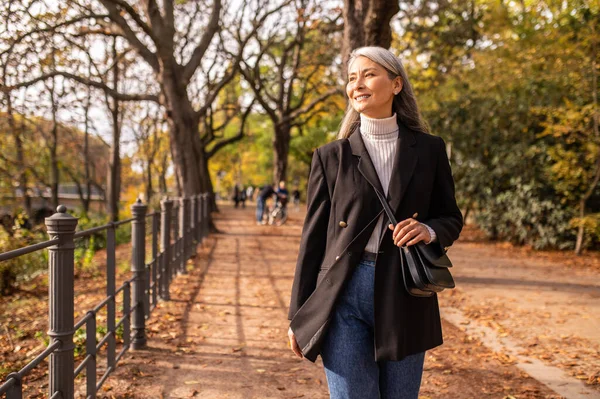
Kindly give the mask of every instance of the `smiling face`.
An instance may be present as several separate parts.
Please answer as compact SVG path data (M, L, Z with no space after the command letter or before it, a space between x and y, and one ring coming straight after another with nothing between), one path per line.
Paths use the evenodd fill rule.
M358 56L349 66L348 74L349 78L346 90L352 106L356 111L370 118L386 118L392 116L392 105L395 93L399 93L402 88L402 84L400 76L390 80L388 73L382 66L363 56Z

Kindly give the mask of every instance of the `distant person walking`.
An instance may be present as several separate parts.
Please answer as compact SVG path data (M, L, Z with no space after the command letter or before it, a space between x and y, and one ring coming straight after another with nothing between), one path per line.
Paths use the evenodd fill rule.
M237 208L240 200L240 195L239 188L237 184L235 184L232 191L231 198L234 203L234 207Z
M247 197L246 192L247 191L242 188L244 187L240 187L239 192L239 200L241 203L241 207L244 208L245 208L245 204Z
M443 343L437 296L413 297L404 289L399 247L420 243L447 248L458 238L463 224L462 215L456 203L453 179L443 140L428 133L405 70L398 58L388 50L377 47L364 47L353 51L348 62L348 78L346 90L350 102L337 140L314 151L308 186L307 208L292 290L289 317L291 322L288 334L295 355L314 361L321 354L332 399L417 399L421 382L425 351ZM390 224L375 190L384 197L400 222L394 226Z
M298 211L300 210L300 205L299 207L300 201L300 192L298 188L295 188L292 193L293 202L295 207L295 210Z
M275 194L274 185L264 185L261 189L257 196L256 203L256 224L266 224L266 220L263 220L265 209L266 200Z

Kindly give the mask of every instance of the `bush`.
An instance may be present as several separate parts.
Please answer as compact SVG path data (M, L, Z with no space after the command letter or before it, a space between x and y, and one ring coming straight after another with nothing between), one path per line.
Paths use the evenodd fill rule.
M106 249L107 245L107 231L105 230L76 241L75 256L75 263L77 267L83 270L89 270L93 265L92 261L95 254L98 250ZM107 224L107 219L105 215L101 214L96 214L80 215L74 214L74 216L79 218L77 230L82 231ZM131 224L126 224L118 227L115 232L115 241L116 245L131 242Z
M47 251L41 250L32 253L14 258L0 263L0 295L4 296L9 295L13 292L18 281L24 279L41 270L46 269L48 264ZM46 233L40 228L35 228L31 230L20 226L26 226L21 222L26 219L24 213L19 213L14 220L14 224L8 232L5 228L0 228L0 253L2 253L21 248L31 245L37 242L48 240Z
M568 249L573 248L575 231L569 223L573 216L572 211L564 206L549 199L558 197L546 193L533 182L523 183L520 178L513 178L511 182L511 189L503 192L493 197L488 197L485 204L481 204L476 215L476 220L479 226L490 238L505 240L521 245L530 245L536 249L553 248Z

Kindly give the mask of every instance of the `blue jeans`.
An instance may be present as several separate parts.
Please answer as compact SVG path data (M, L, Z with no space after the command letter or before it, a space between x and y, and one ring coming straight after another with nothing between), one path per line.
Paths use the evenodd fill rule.
M331 399L417 399L420 387L424 361L424 352L409 356L399 361L375 361L374 344L374 290L375 262L369 261L363 259L353 273L352 277L340 298L330 321L330 325L322 347L321 352L329 388Z
M265 205L265 200L259 196L258 196L256 202L257 200L256 207L256 221L261 224L263 217Z

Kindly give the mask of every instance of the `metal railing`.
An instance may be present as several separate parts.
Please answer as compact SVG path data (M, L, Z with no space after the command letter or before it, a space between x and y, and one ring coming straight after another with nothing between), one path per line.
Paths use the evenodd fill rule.
M133 218L75 233L78 219L68 214L65 206L59 206L55 214L45 220L50 240L23 248L0 254L0 262L48 248L49 277L49 346L19 371L9 374L0 387L0 397L5 395L6 399L19 399L23 397L22 380L45 359L49 357L49 398L73 399L75 394L75 378L85 370L85 398L93 398L129 348L140 349L146 346L146 322L159 299L170 300L169 287L176 274L186 274L186 261L195 255L197 247L208 235L208 208L209 194L200 194L195 196L161 201L161 211L147 214L147 206L138 201L131 207ZM74 324L74 260L75 240L106 231L106 297ZM116 289L116 228L131 222L132 236L132 246L131 277ZM75 367L75 354L74 333L85 327L85 355L80 363ZM106 307L106 333L97 343L97 314ZM106 352L106 369L98 381L97 355L105 348ZM150 228L151 260L146 264L147 224ZM116 298L122 293L122 310L117 321ZM122 329L122 349L117 353L117 332Z

